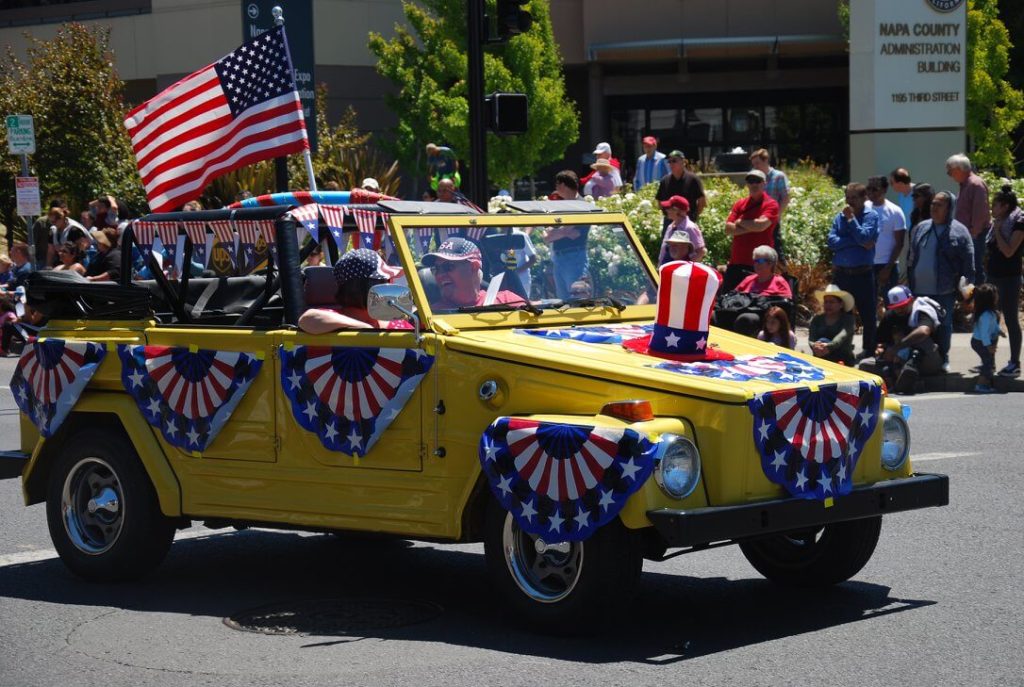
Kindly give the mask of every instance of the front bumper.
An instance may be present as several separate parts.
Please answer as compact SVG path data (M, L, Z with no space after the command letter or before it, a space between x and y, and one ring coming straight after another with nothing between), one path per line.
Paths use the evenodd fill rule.
M918 474L912 477L890 480L856 488L848 495L837 497L829 508L822 501L791 498L732 506L707 507L689 510L659 509L648 511L648 517L669 547L689 547L724 541L747 539L764 535L818 527L832 523L867 518L897 512L922 508L948 505L948 476L936 474Z
M8 451L0 451L0 480L21 477L23 471L31 455L20 451Z

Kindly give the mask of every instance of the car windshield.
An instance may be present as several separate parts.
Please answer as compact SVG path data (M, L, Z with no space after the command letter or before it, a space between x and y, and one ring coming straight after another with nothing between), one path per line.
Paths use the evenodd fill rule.
M654 285L622 224L563 224L547 227L528 226L488 227L406 227L405 231L431 310L436 313L468 312L509 309L540 310L577 306L585 307L610 306L620 310L627 305L653 303L656 295Z

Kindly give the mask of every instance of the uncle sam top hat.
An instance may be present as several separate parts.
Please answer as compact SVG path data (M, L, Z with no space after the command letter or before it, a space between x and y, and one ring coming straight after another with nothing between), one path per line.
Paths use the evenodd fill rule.
M660 268L661 283L659 287L657 316L652 334L622 342L625 348L641 353L682 362L712 360L732 360L733 356L708 346L708 337L711 314L717 292L721 283L721 277L715 269L700 263L685 261L668 262Z

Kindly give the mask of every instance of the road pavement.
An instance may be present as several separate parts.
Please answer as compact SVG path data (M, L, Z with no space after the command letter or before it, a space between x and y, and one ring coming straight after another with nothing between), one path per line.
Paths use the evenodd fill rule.
M1024 588L1022 523L1024 483L1016 420L1024 415L1024 394L977 398L947 392L910 398L916 469L950 474L951 506L886 517L876 555L855 580L821 592L783 591L760 578L734 546L645 565L640 595L628 616L607 632L587 638L559 639L525 633L507 623L487 584L481 546L344 540L331 536L257 530L238 532L197 527L181 532L165 563L145 581L114 586L84 583L67 572L50 546L43 506L23 507L17 480L0 481L0 686L75 685L208 685L249 687L267 685L599 685L897 685L1024 685ZM347 634L268 635L234 630L224 620L272 603L319 612L350 628ZM0 449L16 448L16 417L9 389L0 388ZM0 360L0 380L8 379L14 360ZM295 626L295 619L281 616L279 626Z

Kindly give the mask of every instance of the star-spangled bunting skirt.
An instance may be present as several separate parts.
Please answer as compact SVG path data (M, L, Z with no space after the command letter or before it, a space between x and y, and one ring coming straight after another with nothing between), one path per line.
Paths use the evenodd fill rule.
M282 346L280 350L282 387L290 402L295 420L300 426L316 435L325 448L355 457L366 456L391 423L399 414L433 364L434 358L417 349L393 348L295 346L292 350Z
M20 358L10 382L10 388L19 409L28 416L43 437L50 437L56 432L78 399L105 356L107 350L103 344L88 342L45 339L26 346Z
M637 432L627 428L606 428L581 425L541 422L517 418L501 417L490 425L482 436L479 448L479 458L491 490L524 531L543 537L547 541L581 541L591 536L597 529L617 516L630 496L642 486L654 470L656 445Z
M122 384L134 399L147 422L161 432L167 442L187 452L204 452L212 443L260 371L263 361L250 353L160 346L118 345L118 354L122 363Z
M686 362L662 362L651 367L691 376L697 376L732 381L747 381L756 380L774 383L788 383L818 381L825 379L825 371L809 362L787 353L778 353L771 356L738 356L733 360L717 360Z
M790 495L799 498L821 500L850 493L857 462L876 426L881 410L881 388L870 382L847 383L823 385L817 390L806 388L772 391L755 396L748 404L753 420L753 439L761 460L763 472L769 480L784 487Z

